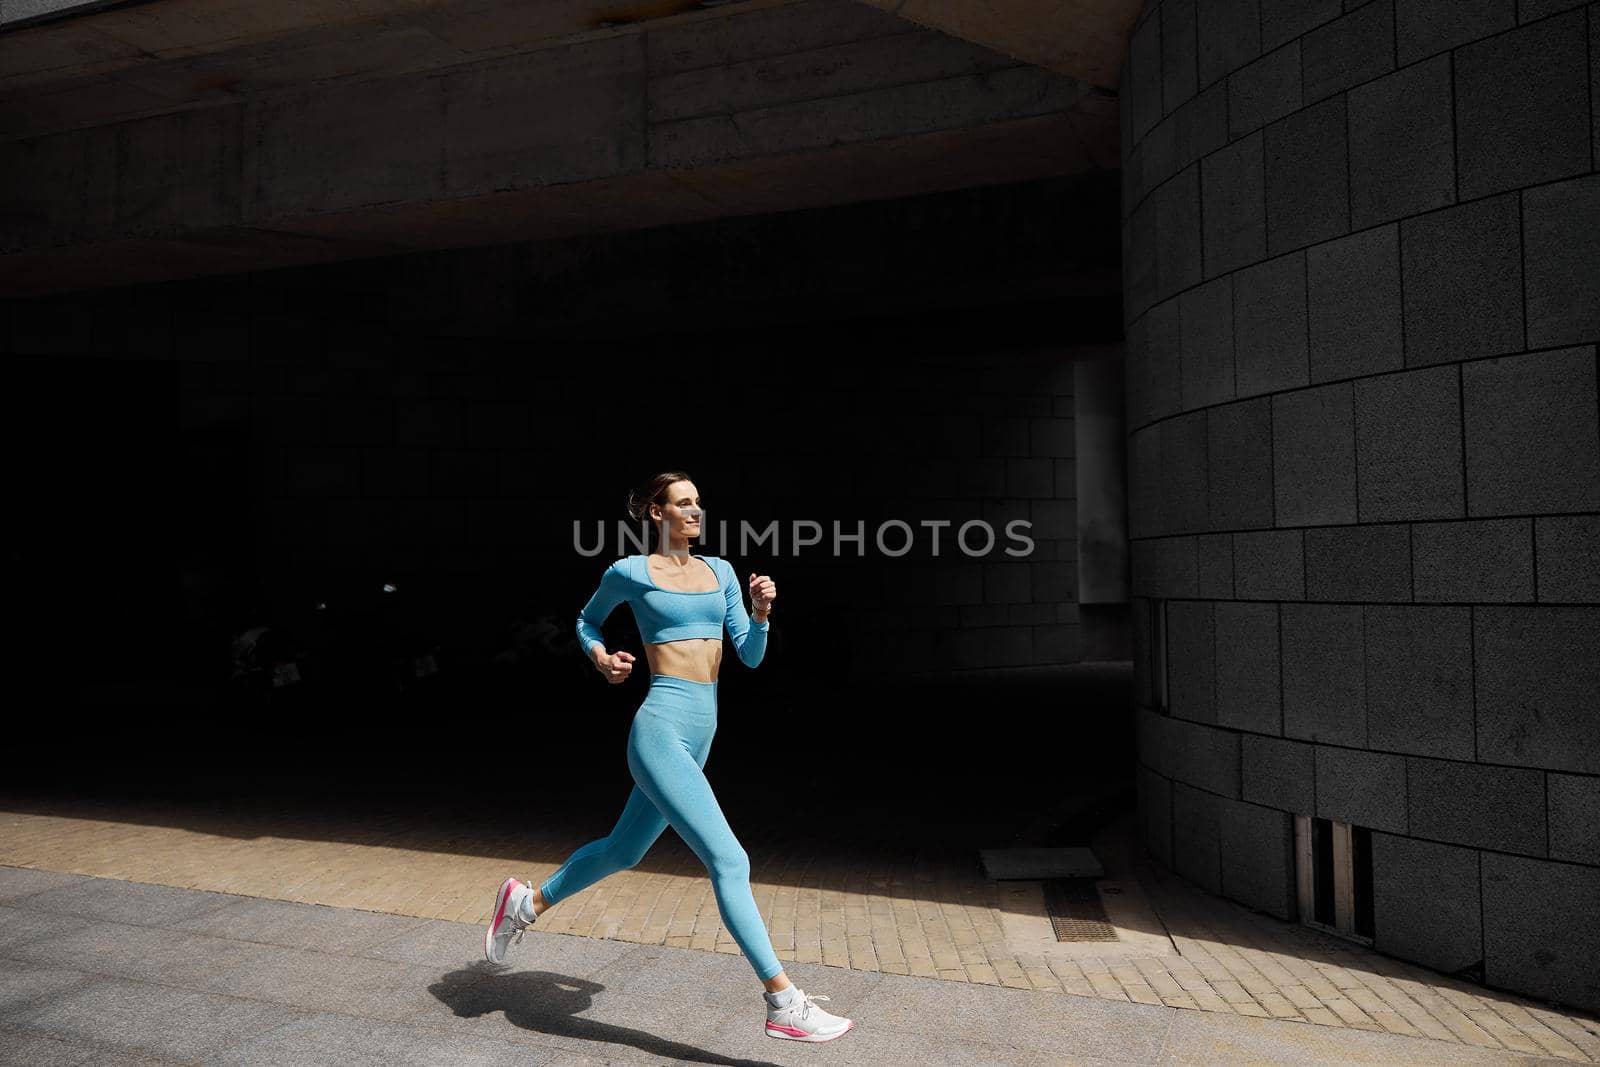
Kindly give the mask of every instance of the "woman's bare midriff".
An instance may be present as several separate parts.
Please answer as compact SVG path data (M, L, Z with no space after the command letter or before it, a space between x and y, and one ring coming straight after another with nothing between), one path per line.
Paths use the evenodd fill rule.
M704 682L716 682L722 656L723 642L720 637L716 639L698 638L644 644L645 655L652 675L668 675Z

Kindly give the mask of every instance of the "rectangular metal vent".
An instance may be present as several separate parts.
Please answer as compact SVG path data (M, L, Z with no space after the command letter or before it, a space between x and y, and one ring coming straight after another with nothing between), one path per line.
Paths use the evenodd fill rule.
M1076 879L1050 879L1043 882L1046 907L1056 940L1060 942L1115 942L1120 940L1115 927L1110 924L1094 880L1080 878Z

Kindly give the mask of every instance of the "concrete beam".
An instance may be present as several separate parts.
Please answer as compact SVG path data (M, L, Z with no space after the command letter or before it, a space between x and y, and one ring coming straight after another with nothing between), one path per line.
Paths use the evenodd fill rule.
M0 142L0 291L16 295L434 248L544 238L896 196L1116 167L1116 99L1076 81L871 10L853 0L804 0L514 53L427 71L370 75L257 92L238 100ZM0 36L0 67L9 55L10 34Z
M1126 45L1141 9L1140 0L946 0L860 0L874 7L1013 57L1108 90L1116 90Z

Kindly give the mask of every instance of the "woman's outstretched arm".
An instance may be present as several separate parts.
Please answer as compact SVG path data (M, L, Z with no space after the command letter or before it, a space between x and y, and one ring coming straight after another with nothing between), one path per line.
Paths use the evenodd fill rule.
M725 625L733 641L736 653L741 661L748 667L754 668L762 661L766 649L769 621L753 622L745 606L743 593L732 564L722 559L722 586L726 603Z
M618 559L608 566L602 575L597 589L577 616L576 630L579 643L586 655L593 661L597 651L605 655L606 650L601 626L617 605L626 599L628 579L624 569L624 561Z

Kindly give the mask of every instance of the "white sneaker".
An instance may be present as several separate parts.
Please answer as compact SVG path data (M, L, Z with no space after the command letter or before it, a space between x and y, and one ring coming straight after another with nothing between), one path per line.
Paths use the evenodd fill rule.
M525 902L529 903L527 910L531 913L532 888L514 878L507 878L499 888L491 914L491 919L484 941L485 956L491 963L503 963L506 950L514 935L517 942L521 941L525 931L534 921L521 918Z
M768 1016L765 1029L768 1037L813 1042L827 1041L839 1037L853 1028L853 1020L831 1014L815 1003L830 1000L827 995L809 996L796 987L796 994L787 1007L779 1008L768 1004Z

